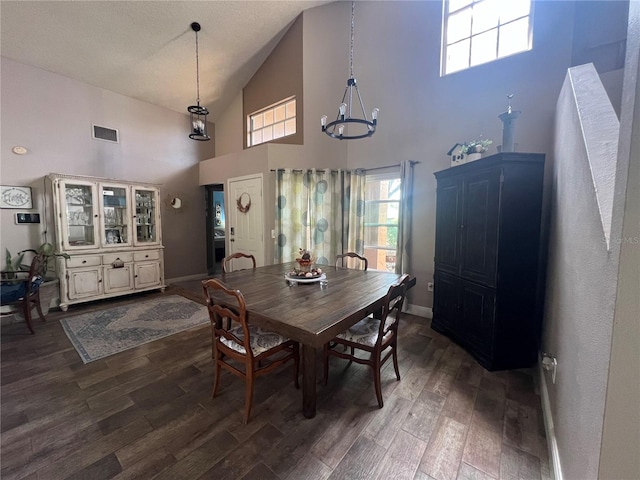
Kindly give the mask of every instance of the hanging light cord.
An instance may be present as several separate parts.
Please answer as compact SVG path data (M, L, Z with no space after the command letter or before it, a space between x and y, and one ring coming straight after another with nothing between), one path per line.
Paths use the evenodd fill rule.
M196 60L197 80L197 105L199 105L200 98L199 95L199 58L198 37L198 32L196 29L195 33L196 41Z

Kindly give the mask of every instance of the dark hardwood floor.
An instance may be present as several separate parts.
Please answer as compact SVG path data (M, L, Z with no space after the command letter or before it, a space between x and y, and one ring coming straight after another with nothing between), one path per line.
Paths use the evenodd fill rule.
M250 423L242 424L244 385L238 378L223 372L219 396L211 400L212 366L209 326L193 329L84 365L60 326L59 318L122 303L139 301L140 296L70 308L69 312L50 312L47 324L34 320L36 335L30 335L24 323L1 326L1 479L105 479L301 479L546 479L551 478L539 395L530 371L487 372L460 348L429 328L428 320L410 315L402 317L399 347L401 382L396 382L391 361L383 370L384 409L378 409L369 369L332 358L329 385L318 384L318 415L310 421L301 415L301 391L294 388L289 368L257 380ZM200 282L187 282L168 288L165 294L178 293L200 301ZM146 299L162 293L143 294Z

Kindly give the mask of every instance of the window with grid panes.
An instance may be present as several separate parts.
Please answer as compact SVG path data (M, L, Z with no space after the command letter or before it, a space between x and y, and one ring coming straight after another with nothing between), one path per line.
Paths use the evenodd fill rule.
M445 0L443 9L442 76L451 73L532 49L532 13L533 5L531 0Z
M399 216L401 195L401 184L399 171L394 173L367 175L365 186L365 201L364 254L367 258L369 263L368 268L377 270L390 271L395 271Z
M247 118L247 146L249 147L264 143L296 133L296 101L295 97L291 97L283 101L251 114Z

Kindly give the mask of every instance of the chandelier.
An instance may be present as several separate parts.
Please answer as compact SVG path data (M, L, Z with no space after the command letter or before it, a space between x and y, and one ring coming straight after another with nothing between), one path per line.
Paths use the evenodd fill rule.
M200 141L206 141L210 140L207 130L207 116L209 112L206 107L200 106L199 83L199 63L198 40L198 33L201 29L200 23L194 22L191 25L191 29L195 32L196 42L196 64L197 92L196 105L190 105L187 109L190 114L191 133L189 134L189 138Z
M332 138L341 139L358 139L372 136L376 129L377 124L378 108L374 108L371 114L371 121L367 117L363 101L358 88L353 72L354 18L355 20L355 2L352 0L351 14L350 59L349 57L350 69L350 73L341 103L338 109L338 114L335 121L327 123L327 115L321 116L321 123L322 131ZM354 92L360 106L362 114L362 118L352 117L353 110Z

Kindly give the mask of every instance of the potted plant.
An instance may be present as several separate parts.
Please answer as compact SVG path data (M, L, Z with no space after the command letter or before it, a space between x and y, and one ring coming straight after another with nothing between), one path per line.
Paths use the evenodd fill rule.
M479 138L478 139L461 144L460 149L460 153L467 156L467 160L470 161L476 160L480 158L482 154L488 151L489 145L492 145L492 140Z

